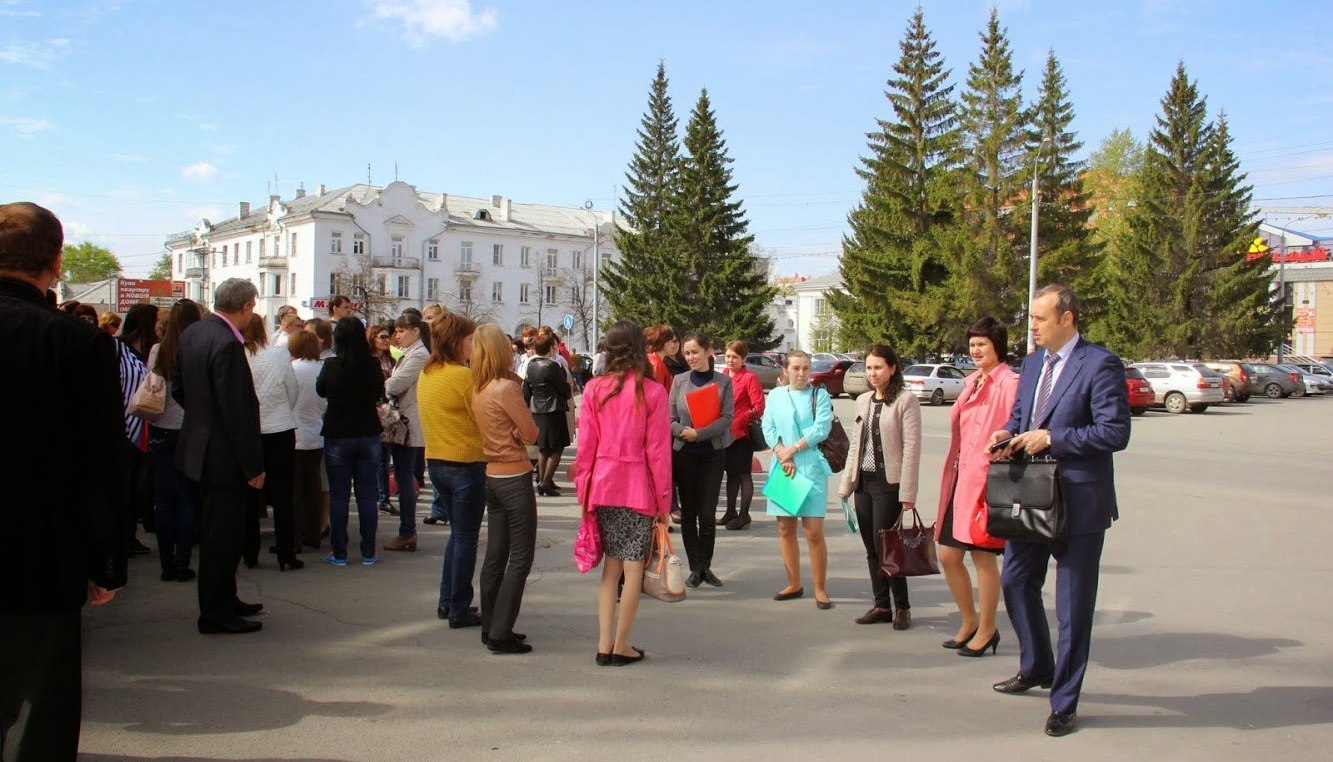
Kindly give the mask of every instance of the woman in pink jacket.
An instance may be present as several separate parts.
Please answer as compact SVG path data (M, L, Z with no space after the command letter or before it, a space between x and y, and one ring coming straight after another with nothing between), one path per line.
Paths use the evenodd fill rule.
M627 320L614 323L605 335L607 362L604 373L590 381L585 388L574 477L579 500L585 511L596 511L605 557L599 592L599 634L596 664L603 666L622 666L642 660L645 652L628 644L642 589L642 581L654 521L665 521L671 501L671 432L666 389L659 383L644 383L649 374L646 345L641 327ZM624 583L617 616L617 587L623 573Z
M1007 328L997 320L985 316L968 329L969 353L979 370L967 379L967 386L952 409L950 447L943 471L936 534L939 557L949 588L962 617L955 637L942 643L944 648L957 650L960 656L980 656L988 650L995 654L1000 640L995 620L1001 590L997 558L1005 542L986 533L985 487L991 459L988 449L989 433L1001 429L1008 420L1016 397L1019 377L1007 366ZM964 562L964 555L969 552L977 572L980 612L974 602L972 583Z

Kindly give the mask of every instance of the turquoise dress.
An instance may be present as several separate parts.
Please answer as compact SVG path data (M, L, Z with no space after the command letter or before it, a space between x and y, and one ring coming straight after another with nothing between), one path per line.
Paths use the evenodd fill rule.
M828 494L828 478L834 473L816 446L826 439L831 429L833 417L832 401L823 387L813 387L800 391L793 390L788 386L781 386L769 393L762 419L762 427L766 441L771 445L792 446L803 437L810 447L796 454L794 460L798 472L812 480L814 485L796 516L821 518L825 517ZM791 517L770 503L766 512L770 516ZM774 456L768 478L781 471L781 463ZM813 393L815 402L812 412L811 397Z

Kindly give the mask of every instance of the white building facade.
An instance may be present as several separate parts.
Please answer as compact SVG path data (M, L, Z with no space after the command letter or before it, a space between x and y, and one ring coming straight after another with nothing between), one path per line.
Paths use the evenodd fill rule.
M327 300L338 293L354 299L371 320L394 318L404 309L437 303L482 322L494 322L512 334L528 325L556 325L571 346L585 351L595 339L594 286L596 262L616 257L611 213L580 208L517 203L500 196L482 199L421 191L398 180L384 187L360 184L333 190L299 191L288 201L272 195L266 207L255 209L242 201L237 216L215 224L203 219L193 231L170 237L166 245L172 256L173 279L187 282L187 297L209 304L213 288L227 278L239 277L255 282L260 294L256 310L271 322L282 305L297 306L302 317L328 317ZM599 299L603 321L610 312L605 299ZM560 327L566 316L573 317L573 330Z

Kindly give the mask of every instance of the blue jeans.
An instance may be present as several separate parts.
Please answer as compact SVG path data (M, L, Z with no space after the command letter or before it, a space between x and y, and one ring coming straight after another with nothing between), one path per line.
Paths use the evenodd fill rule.
M398 536L403 539L409 539L415 537L417 533L415 514L418 491L416 473L424 454L424 448L407 446L391 445L387 448L392 451L393 464L397 486L400 521Z
M160 561L163 572L169 572L189 567L196 530L196 493L193 485L174 465L180 431L150 427L150 454L154 480L155 525Z
M324 453L325 464L330 486L330 536L333 555L341 560L347 558L348 532L347 527L351 494L354 482L359 521L360 551L363 558L376 555L376 533L378 517L377 490L377 471L381 456L381 446L379 435L350 438L326 437Z
M477 463L464 466L448 466L439 461L428 461L427 466L430 478L449 515L451 529L444 555L438 606L449 609L452 616L462 616L471 606L474 594L472 580L476 567L479 532L485 504L485 463Z

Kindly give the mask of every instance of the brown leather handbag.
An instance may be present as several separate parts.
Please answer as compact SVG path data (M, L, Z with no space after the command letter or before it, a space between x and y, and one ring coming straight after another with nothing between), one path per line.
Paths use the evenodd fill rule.
M908 511L902 511L893 528L881 530L878 540L880 570L889 577L925 576L939 574L934 535L934 525L925 527L917 510L912 508L913 525L909 527L904 522Z
M850 446L849 438L835 413L832 417L830 432L826 438L818 444L818 448L834 473L841 472L845 466ZM812 416L817 417L816 401L817 393L811 393Z

